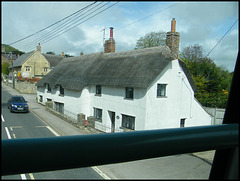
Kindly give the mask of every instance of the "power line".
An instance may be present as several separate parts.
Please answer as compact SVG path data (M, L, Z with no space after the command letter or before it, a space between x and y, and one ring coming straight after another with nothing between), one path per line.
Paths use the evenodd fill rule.
M122 27L115 29L115 32L121 29L126 28L126 27L136 23L152 16L163 11L172 7L179 4L180 3L176 3L172 5L160 10L161 11L158 11L142 18L135 21ZM68 52L67 51L75 49L77 47L73 47L64 51ZM95 37L94 41L97 39L103 38L101 37L103 36L96 38ZM109 34L108 32L107 34Z
M88 20L96 16L106 10L117 4L119 2L117 2L112 5L104 9L90 17L83 21L77 24L72 27L71 27L64 31L59 34L53 36L49 39L43 42L40 43L43 44L55 38L68 31L83 23ZM91 14L94 12L89 13Z
M166 8L161 10L149 15L142 18L138 20L134 21L134 22L119 28L114 31L117 31L131 25L143 20L152 16L165 10L177 5L178 4L180 3L176 3Z
M83 10L84 9L85 9L90 6L91 6L97 2L97 1L93 2L92 4L88 5L85 7L66 17L48 26L47 27L40 30L35 33L32 34L19 40L9 44L10 45L12 45L16 43L24 40L37 34L55 25L56 24L57 24L66 19Z
M206 56L207 58L209 55L215 48L220 42L227 34L231 29L237 22L239 19L237 19L234 23L223 36L216 44L210 51Z
M69 20L61 24L53 29L49 32L43 35L32 42L26 45L25 48L27 48L28 50L28 48L33 46L34 45L35 47L36 43L37 43L41 42L47 39L53 35L54 35L67 27L71 26L72 25L78 21L82 19L82 18L78 20L79 17L81 17L84 13L84 11L88 10L88 12L100 5L102 3L98 4L94 7L90 9L91 10L86 9L80 14L75 15L75 18L74 19L70 19L70 22ZM77 19L74 23L72 23L72 22ZM96 11L95 9L94 11ZM70 24L71 22L72 24ZM67 26L68 25L70 26Z

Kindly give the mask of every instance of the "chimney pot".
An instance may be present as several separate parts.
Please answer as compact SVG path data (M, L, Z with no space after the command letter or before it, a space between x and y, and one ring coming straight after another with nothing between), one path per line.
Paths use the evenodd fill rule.
M114 38L113 37L113 29L115 28L111 27L110 28L110 39Z
M104 53L115 53L115 40L113 38L113 27L110 27L110 36L109 40L106 40L104 46Z
M171 32L175 32L176 28L176 21L174 17L171 22Z
M38 43L37 50L38 51L42 52L41 51L41 48L40 43Z
M62 57L64 57L64 52L62 52Z
M171 52L173 58L176 59L178 58L179 50L179 46L180 36L179 32L175 32L176 25L176 21L174 17L171 22L171 31L169 32L167 32L166 37L166 45L170 48Z

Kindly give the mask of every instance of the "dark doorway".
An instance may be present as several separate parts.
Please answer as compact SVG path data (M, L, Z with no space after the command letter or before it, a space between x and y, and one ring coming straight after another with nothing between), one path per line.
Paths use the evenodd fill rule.
M111 122L111 132L115 132L115 112L109 111L108 110Z

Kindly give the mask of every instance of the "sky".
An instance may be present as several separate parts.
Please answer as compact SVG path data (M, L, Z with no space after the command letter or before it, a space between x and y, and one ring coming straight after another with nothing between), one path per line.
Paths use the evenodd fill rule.
M239 45L239 21L237 21L239 17L238 1L191 1L182 2L166 1L128 1L98 2L81 11L81 19L73 20L74 16L70 17L75 24L70 26L70 19L66 17L93 3L93 1L58 1L14 1L1 1L1 36L2 44L10 44L26 37L29 37L14 44L10 45L26 53L36 49L39 42L41 44L42 54L51 51L57 54L69 54L75 56L79 56L81 51L85 54L89 54L103 51L103 40L109 39L110 33L110 27L114 27L113 36L116 42L116 52L129 51L135 48L137 40L144 36L148 33L162 31L167 32L171 30L171 21L174 17L176 21L176 31L180 33L180 52L185 47L197 44L203 46L205 56L212 50L209 56L217 65L222 67L230 72L234 71ZM63 19L66 19L48 28L47 27ZM60 30L62 26L62 30L72 29L64 33ZM64 27L59 24L64 22L67 27ZM223 35L230 29L230 30L225 36ZM40 37L45 35L46 39ZM53 28L57 28L55 33ZM218 41L224 36L224 37L220 42ZM105 11L101 11L108 7ZM231 29L229 28L235 23ZM58 32L62 34L58 36ZM52 33L48 37L48 33ZM217 43L217 47L213 48Z

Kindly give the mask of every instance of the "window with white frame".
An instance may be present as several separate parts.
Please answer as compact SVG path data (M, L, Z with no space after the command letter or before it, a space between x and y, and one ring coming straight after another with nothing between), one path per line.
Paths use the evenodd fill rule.
M125 128L133 130L135 129L135 117L127 115L122 114L122 127Z
M185 119L181 119L180 122L180 127L185 127L185 120L187 119L183 118Z
M134 97L134 88L132 87L126 87L125 90L125 98L128 99L133 99Z
M96 85L96 94L94 95L98 95L101 96L102 89L101 85Z
M64 89L60 84L59 88L60 86L60 94L58 95L63 96L64 96Z
M102 109L97 108L93 108L94 113L94 117L99 121L102 122Z
M30 72L30 66L26 66L25 69L25 71Z
M49 84L47 84L47 91L48 93L51 92L51 88Z
M166 88L167 84L157 84L157 97L166 97Z
M55 102L55 110L60 113L64 114L64 103Z
M44 72L47 72L48 70L48 68L46 67L44 67Z

